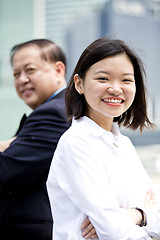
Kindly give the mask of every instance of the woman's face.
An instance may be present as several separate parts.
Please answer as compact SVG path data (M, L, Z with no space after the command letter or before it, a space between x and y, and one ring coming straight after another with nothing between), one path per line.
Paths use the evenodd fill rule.
M131 105L134 99L136 90L134 75L134 69L132 64L130 60L126 54L120 54L115 56L106 58L96 63L90 67L86 74L84 81L83 81L75 74L75 85L76 89L81 91L85 98L87 103L87 116L93 120L102 127L105 128L110 129L114 118L119 116L125 112ZM109 127L105 127L106 123Z

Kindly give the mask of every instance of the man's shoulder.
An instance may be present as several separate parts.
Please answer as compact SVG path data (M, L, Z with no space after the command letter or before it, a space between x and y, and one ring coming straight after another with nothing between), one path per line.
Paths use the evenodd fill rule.
M64 97L57 97L57 96L55 97L49 101L44 103L39 106L34 110L32 112L28 117L26 123L33 121L35 121L34 122L38 120L40 122L46 121L47 118L47 121L52 121L50 122L56 121L60 121L67 122L66 117L66 110L65 101Z
M56 111L56 112L60 110L66 111L65 110L65 99L64 95L60 94L57 94L60 96L56 96L52 99L48 101L43 103L40 105L34 110L33 111L32 113L35 113L43 111Z
M42 104L33 111L37 111L49 109L57 109L57 110L61 107L59 106L64 107L65 107L65 100L63 99L53 99L49 101Z

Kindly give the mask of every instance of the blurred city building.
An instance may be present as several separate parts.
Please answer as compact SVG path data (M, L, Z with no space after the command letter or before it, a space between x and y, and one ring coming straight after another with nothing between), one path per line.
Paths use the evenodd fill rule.
M10 64L9 60L10 56L10 51L13 45L29 40L33 38L41 37L45 37L45 0L0 0L0 140L3 140L9 138L14 135L20 120L24 112L29 113L30 109L19 99L15 91L13 84L13 78Z
M32 38L41 37L45 37L45 0L26 0L28 1L22 0L0 0L0 84L5 85L12 84L13 80L11 73L9 59L10 50L12 46L21 42L29 40Z
M90 12L95 11L101 8L102 4L106 0L34 0L0 0L0 115L1 113L0 122L0 141L13 135L23 112L29 113L30 109L19 99L15 92L13 84L13 78L9 59L10 51L13 45L35 38L44 38L46 37L54 41L66 51L65 29L68 23L74 21L78 18L82 18Z
M64 49L68 60L67 78L68 80L81 53L87 45L97 38L102 37L107 37L120 38L124 40L136 50L143 60L146 66L149 93L148 96L150 106L149 110L151 118L157 125L156 131L149 133L146 131L142 138L137 132L133 134L127 131L128 134L136 145L160 144L160 97L159 93L160 83L160 28L160 0L66 0L0 0L0 98L0 112L1 116L0 121L0 140L11 136L14 132L20 118L24 111L28 112L30 111L16 95L13 85L13 79L9 59L9 54L12 46L21 42L29 40L33 38L41 38L45 37L56 42L60 46Z
M67 40L67 55L69 59L69 74L73 70L76 61L86 45L87 45L93 40L99 37L106 37L119 38L125 41L134 48L141 57L142 58L146 68L148 89L149 91L148 97L150 106L150 115L154 122L160 127L160 97L159 93L160 81L160 10L160 1L141 0L137 1L125 0L114 0L110 1L107 1L104 7L98 11L93 12L84 18L71 23L66 32ZM158 139L152 139L160 142L160 134Z
M156 130L152 131L145 131L142 135L138 132L134 132L127 130L123 130L132 140L134 144L138 146L141 145L160 144L160 97L159 93L160 81L160 44L159 46L160 38L160 0L141 0L137 1L133 0L119 0L97 1L58 1L55 5L53 0L47 0L46 11L46 36L51 39L57 39L59 43L61 43L68 57L68 66L67 79L69 78L81 53L87 45L97 38L102 37L106 37L119 38L125 41L134 48L143 60L146 68L149 109L150 117L153 122L156 123ZM70 3L69 11L67 3Z
M66 38L65 36L67 27L71 24L70 23L76 22L80 19L82 19L91 14L94 12L98 11L103 8L105 4L108 0L46 0L46 34L47 38L52 39L60 45L61 47L66 48ZM83 32L81 32L82 34L83 36Z

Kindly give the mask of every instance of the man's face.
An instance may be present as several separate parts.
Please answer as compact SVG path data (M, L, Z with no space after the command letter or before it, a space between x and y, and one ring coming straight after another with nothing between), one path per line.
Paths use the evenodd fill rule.
M52 63L41 58L41 51L38 47L33 45L34 46L28 46L21 49L16 52L13 59L13 71L15 82L14 82L16 90L18 95L30 108L34 109L47 100L53 93L59 89L59 73L56 69L56 63Z

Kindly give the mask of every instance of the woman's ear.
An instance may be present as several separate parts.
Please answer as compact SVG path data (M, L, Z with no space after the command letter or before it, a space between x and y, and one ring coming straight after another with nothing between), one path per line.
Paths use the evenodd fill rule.
M78 74L75 74L74 76L74 80L75 88L79 94L83 94L84 93L83 88L83 82L81 78L80 78Z

